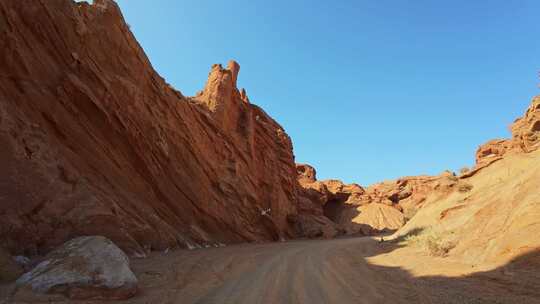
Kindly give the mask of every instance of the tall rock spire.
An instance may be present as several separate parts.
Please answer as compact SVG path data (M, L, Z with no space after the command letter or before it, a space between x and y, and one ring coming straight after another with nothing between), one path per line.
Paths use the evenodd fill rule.
M214 64L211 69L204 89L200 93L196 95L194 99L200 103L206 105L211 112L213 117L221 128L231 130L238 130L239 119L245 119L245 115L241 114L246 112L245 106L249 103L245 91L242 93L238 90L237 85L238 74L240 70L240 65L236 62L232 60L228 62L227 68L223 68L222 64Z
M231 59L228 63L227 70L229 70L231 74L232 80L232 84L235 89L237 86L237 79L240 68L240 66L236 61L232 60Z

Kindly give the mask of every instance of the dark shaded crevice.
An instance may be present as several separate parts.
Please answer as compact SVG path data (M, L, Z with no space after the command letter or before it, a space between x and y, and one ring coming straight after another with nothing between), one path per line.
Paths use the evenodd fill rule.
M327 202L323 207L323 212L324 216L325 216L335 223L338 223L340 215L344 209L344 201L335 199L332 199Z

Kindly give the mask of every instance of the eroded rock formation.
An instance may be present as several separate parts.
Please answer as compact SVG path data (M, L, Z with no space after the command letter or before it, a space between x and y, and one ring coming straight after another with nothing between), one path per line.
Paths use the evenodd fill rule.
M290 221L295 224L299 235L311 238L321 237L326 238L332 238L338 234L336 223L330 220L325 213L324 207L329 198L329 193L325 185L318 181L316 177L316 170L312 166L305 164L297 164L296 166L299 189L298 212L297 216L291 217Z
M331 180L317 181L315 168L305 164L297 164L298 181L302 188L301 197L309 202L304 202L303 205L312 207L300 209L301 214L305 210L316 210L317 214L325 216L333 222L339 234L357 234L370 235L398 229L422 206L428 196L437 193L444 196L453 191L459 183L459 179L451 172L444 172L438 176L419 176L405 177L395 180L378 183L365 189L357 184L345 184L338 180Z
M360 233L366 235L373 233L374 229L368 224L364 222L365 217L355 221L359 213L358 208L363 207L360 205L372 203L361 200L365 191L362 187L356 184L345 184L338 180L330 180L318 181L316 177L316 170L312 166L305 164L297 164L297 168L298 180L301 187L300 195L302 208L299 209L301 227L310 227L307 229L303 229L300 234L310 237L330 237L340 234L353 234Z
M409 216L410 213L421 207L428 195L437 192L443 195L453 190L458 183L458 179L452 172L446 171L437 176L430 176L426 175L418 176L403 177L396 180L381 182L368 187L365 194L362 198L363 201L377 203L395 207Z
M69 239L81 235L105 235L131 255L143 255L149 250L164 250L170 247L195 247L247 241L274 240L296 236L296 226L287 219L297 215L297 183L291 140L279 125L257 106L248 103L247 94L235 87L240 66L232 61L226 69L214 64L204 91L194 98L187 98L169 85L156 73L126 24L117 5L112 0L95 0L92 5L69 0L39 1L4 0L0 2L0 165L0 242L13 253L36 254L45 253Z
M540 96L535 96L532 101L524 116L517 119L514 122L510 127L510 130L512 135L511 139L497 139L489 141L478 148L476 155L476 167L480 168L490 164L495 161L500 159L507 153L527 153L537 150L540 145Z
M406 177L364 188L356 184L347 185L338 180L317 181L315 169L307 165L295 165L291 140L280 125L250 101L245 90L237 88L240 66L232 60L225 68L219 64L212 66L205 88L194 97L186 97L166 83L153 69L148 59L125 23L117 5L112 0L95 0L92 5L69 0L35 1L3 0L0 5L0 165L3 170L0 180L0 243L13 254L35 255L48 252L71 238L83 235L105 235L131 255L143 256L150 250L165 250L172 247L218 246L223 243L285 239L298 236L333 237L339 234L368 234L397 228L423 205L427 195L434 192L445 196L459 185L459 179L447 172L439 176ZM509 152L530 152L537 149L540 141L540 98L536 97L525 115L512 125L512 139L491 141L477 151L477 168L459 178L466 178Z
M516 120L511 126L512 138L491 140L477 150L475 168L460 175L454 188L458 190L441 197L437 191L427 192L422 207L415 216L392 237L402 237L409 235L416 244L435 255L451 256L455 260L460 260L476 265L487 262L491 265L504 265L517 256L530 254L533 258L529 262L535 263L527 266L527 270L535 267L537 251L540 247L539 228L540 203L538 199L537 182L540 177L539 125L540 117L540 96L536 96L523 117ZM426 240L432 244L425 247Z
M524 152L531 152L537 150L540 144L540 95L533 98L530 106L523 117L517 119L511 126L512 140L515 146Z
M477 166L480 166L488 164L503 157L505 153L511 149L512 144L511 140L505 139L494 139L486 143L479 147L476 153L476 162Z

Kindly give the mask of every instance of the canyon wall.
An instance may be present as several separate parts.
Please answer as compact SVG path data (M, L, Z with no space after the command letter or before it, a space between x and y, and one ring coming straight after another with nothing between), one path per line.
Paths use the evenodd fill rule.
M166 83L156 72L127 26L117 5L111 0L95 0L92 5L65 0L2 0L0 4L0 115L0 243L13 253L32 255L46 252L65 241L79 235L105 235L132 255L143 255L149 250L164 250L170 247L217 246L224 243L283 239L296 236L296 226L289 220L297 214L297 181L291 141L280 125L258 107L250 103L245 91L236 87L240 66L232 61L226 69L217 64L212 67L207 84L201 93L192 98L186 97Z
M241 65L231 60L226 67L218 64L212 66L206 85L196 96L186 97L158 75L126 24L118 7L112 0L96 0L92 5L65 0L5 0L0 3L0 209L0 243L13 254L33 255L45 253L69 239L82 235L104 235L133 256L144 256L148 251L179 247L205 247L240 242L272 241L299 237L330 238L340 235L369 235L398 229L421 209L435 201L445 200L467 188L468 179L493 163L510 155L534 152L540 143L540 98L536 97L524 117L515 121L511 128L512 138L491 141L477 149L477 167L458 176L446 171L438 176L416 176L378 183L366 188L356 184L345 184L338 180L317 180L315 168L305 164L295 164L291 140L282 127L260 108L251 103L246 90L236 87Z
M345 184L341 181L333 179L320 181L316 179L316 169L306 164L297 164L298 181L301 187L300 195L301 209L301 215L312 214L324 216L333 223L334 232L325 224L318 227L318 235L372 235L397 230L421 208L429 195L437 194L441 199L459 187L459 178L452 173L445 172L438 176L419 176L403 177L396 180L384 181L364 188L357 184Z

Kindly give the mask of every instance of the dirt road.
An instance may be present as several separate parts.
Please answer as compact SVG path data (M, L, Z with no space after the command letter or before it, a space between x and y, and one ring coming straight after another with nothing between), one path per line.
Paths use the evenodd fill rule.
M497 270L472 274L471 266L448 261L442 258L433 258L393 242L379 243L377 239L367 237L316 241L296 241L267 244L251 244L195 250L180 250L167 253L159 253L147 259L133 260L132 267L140 281L140 293L126 303L349 303L540 303L537 277L525 278L514 275L506 279L503 271ZM61 299L54 296L35 298L19 297L20 303L27 301L55 302ZM432 275L440 272L447 275Z

